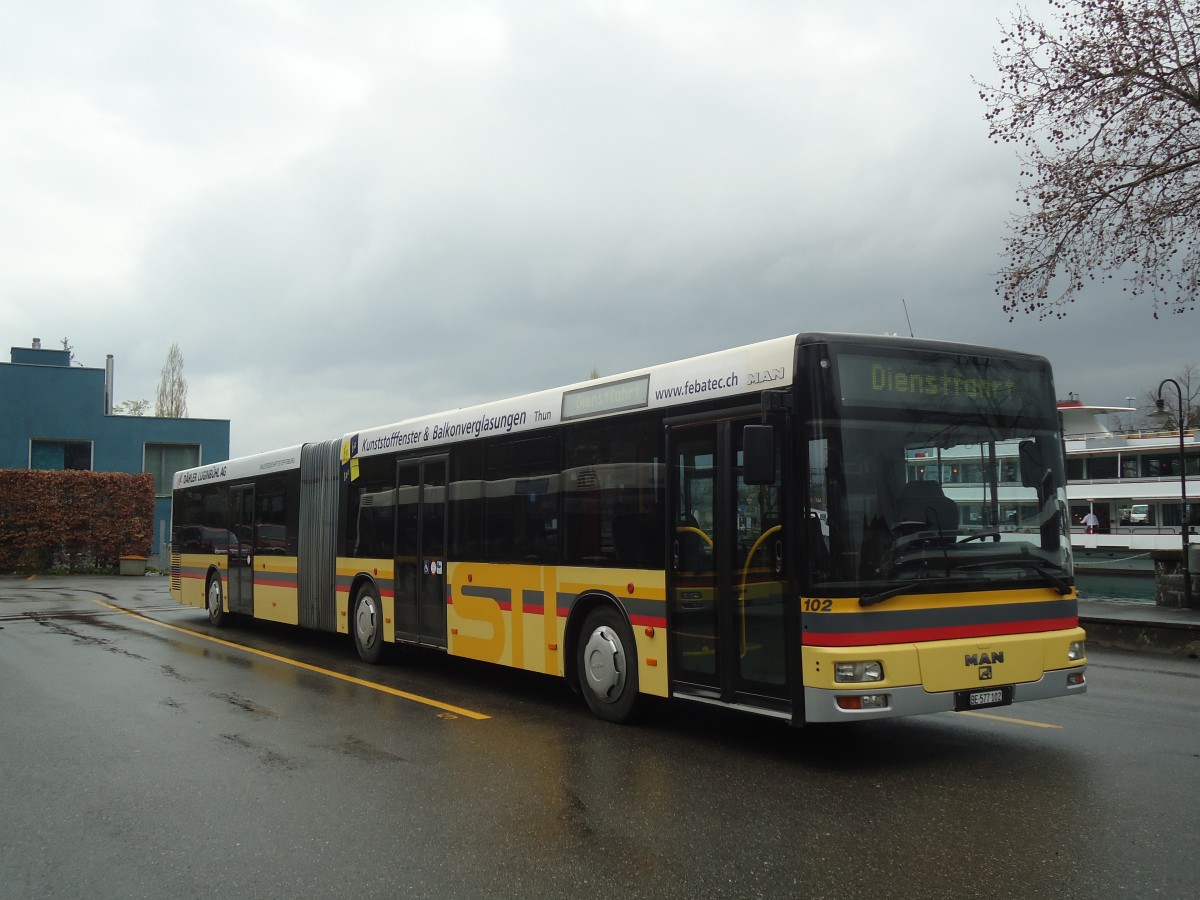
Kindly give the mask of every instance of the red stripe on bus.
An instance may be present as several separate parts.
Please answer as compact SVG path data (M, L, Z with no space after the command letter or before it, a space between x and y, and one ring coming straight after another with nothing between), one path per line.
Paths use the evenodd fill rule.
M629 618L631 624L638 626L650 626L664 628L667 626L666 617L642 615L630 615Z
M914 643L925 641L971 638L1030 633L1039 633L1074 628L1078 626L1078 618L1069 618L1028 622L983 624L967 626L940 627L894 631L803 634L802 644L813 646L834 646L845 647L880 644Z
M344 594L348 596L350 592L350 588L349 585L337 585L334 591L338 594ZM394 598L394 591L383 589L376 587L381 598Z
M255 587L275 587L296 589L296 583L293 581L281 581L269 579L256 578L252 581Z

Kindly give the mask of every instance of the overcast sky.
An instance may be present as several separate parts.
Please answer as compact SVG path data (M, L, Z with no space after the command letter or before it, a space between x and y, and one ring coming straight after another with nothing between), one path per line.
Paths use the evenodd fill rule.
M171 342L182 347L190 416L231 419L231 454L247 454L530 391L804 330L908 333L922 337L994 344L1044 354L1054 363L1058 390L1097 404L1122 404L1200 357L1200 314L1153 316L1110 286L1083 297L1063 320L1007 319L993 284L1020 167L1012 148L990 143L973 79L993 80L992 50L1015 2L600 0L256 2L158 3L146 0L6 4L0 16L0 347L72 343L77 364L100 368L114 354L116 400L153 399Z

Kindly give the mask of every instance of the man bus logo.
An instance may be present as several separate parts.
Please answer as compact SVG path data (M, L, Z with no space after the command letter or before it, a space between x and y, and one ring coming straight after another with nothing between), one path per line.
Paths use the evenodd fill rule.
M751 372L748 376L748 383L751 385L782 380L785 378L785 367L779 367L759 372Z
M995 652L985 652L978 654L966 654L964 658L965 660L965 666L982 666L1004 662L1004 651L997 651Z

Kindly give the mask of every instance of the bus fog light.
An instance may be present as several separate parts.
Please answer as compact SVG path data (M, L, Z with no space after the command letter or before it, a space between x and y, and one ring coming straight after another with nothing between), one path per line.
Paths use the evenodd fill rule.
M883 667L879 661L857 661L853 662L836 662L834 668L835 682L842 683L860 683L875 682L883 680Z
M1068 659L1071 661L1078 661L1086 657L1085 641L1072 641L1069 646L1068 653Z
M1077 672L1070 672L1067 676L1067 683L1068 687L1075 687L1085 684L1085 674L1081 671Z
M853 695L836 697L836 705L843 710L856 710L887 709L890 705L890 695L884 694L872 694L868 695Z

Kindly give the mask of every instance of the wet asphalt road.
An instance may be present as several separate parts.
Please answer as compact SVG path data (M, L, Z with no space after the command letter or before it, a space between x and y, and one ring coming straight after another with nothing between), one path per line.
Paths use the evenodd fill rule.
M424 654L378 668L359 664L348 640L258 624L214 631L202 612L172 605L164 578L0 578L0 894L8 898L47 897L958 897L1190 897L1200 895L1200 661L1094 652L1087 696L1012 707L997 718L950 714L848 728L793 730L766 720L656 703L637 728L602 724L556 681ZM100 604L140 611L145 619Z

